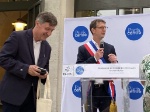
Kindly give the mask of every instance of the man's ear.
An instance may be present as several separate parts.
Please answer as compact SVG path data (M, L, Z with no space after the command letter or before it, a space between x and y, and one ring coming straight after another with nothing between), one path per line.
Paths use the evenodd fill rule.
M36 20L35 22L35 26L37 26L38 28L39 24L39 21Z
M95 30L93 27L91 30L92 34L96 31Z

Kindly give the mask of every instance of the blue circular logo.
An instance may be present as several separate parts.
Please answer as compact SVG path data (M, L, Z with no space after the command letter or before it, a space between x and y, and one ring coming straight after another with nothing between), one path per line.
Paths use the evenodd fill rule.
M130 40L134 40L132 41L140 39L142 37L143 33L143 28L140 24L136 23L132 23L128 25L125 31L126 37Z
M143 93L143 87L139 82L135 81L131 81L130 83L129 81L128 87L129 91L129 95L130 99L135 100L136 100L142 97Z
M84 71L84 68L82 66L78 66L76 69L76 74L78 75L82 75Z
M79 26L75 28L73 32L73 36L76 41L79 42L84 42L86 39L87 41L87 39L89 35L88 29L84 26Z
M77 81L73 84L72 91L75 96L79 98L81 98L81 85L80 81L81 80Z

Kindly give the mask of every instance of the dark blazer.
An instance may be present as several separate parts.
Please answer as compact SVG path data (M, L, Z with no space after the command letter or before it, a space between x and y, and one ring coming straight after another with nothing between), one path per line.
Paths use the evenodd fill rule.
M83 45L79 47L78 50L77 59L76 63L78 64L82 63L83 64L95 64L97 63L93 55L92 57L87 50L84 46L85 45ZM108 59L108 55L111 53L116 55L115 49L113 45L107 44L109 43L104 42L104 54L103 58L105 59L106 63L110 63L110 61ZM102 81L105 83L101 85L100 88L102 92L98 95L100 96L110 96L108 92L108 90L109 82L107 81ZM94 80L89 81L91 82L91 85L93 89L94 84ZM89 96L91 92L89 91L88 93L88 97ZM95 94L94 96L96 95L92 90L93 95L94 94Z
M27 96L32 85L33 85L35 92L36 92L37 87L38 77L34 77L28 74L28 71L29 65L35 65L34 57L33 44L33 36L32 29L28 29L30 30L18 31L19 32L14 31L7 40L4 44L3 48L1 49L0 56L0 66L4 68L6 71L2 80L0 84L0 99L8 103L16 105L21 105ZM42 41L41 43L40 56L39 54L38 66L47 69L49 72L49 61L51 52L51 48L47 41ZM42 83L45 83L45 81L46 80L42 79Z
M84 46L85 45L83 45L79 47L78 50L77 59L76 63L78 64L81 63L85 63L86 65L86 63L90 64L90 63L94 64L95 63L96 64L97 63L95 59L94 60L94 56L91 56ZM111 62L108 60L108 54L110 54L111 53L116 55L115 49L113 45L107 44L109 43L104 42L104 56L103 56L106 62L109 63Z

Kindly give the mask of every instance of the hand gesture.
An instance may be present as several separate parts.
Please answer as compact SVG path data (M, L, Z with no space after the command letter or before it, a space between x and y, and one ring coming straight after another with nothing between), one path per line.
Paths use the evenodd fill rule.
M109 54L108 56L108 60L112 63L117 63L118 61L117 60L117 56L114 54Z
M94 55L94 57L95 57L97 61L101 58L103 57L104 53L104 48L99 48L101 49L98 49Z

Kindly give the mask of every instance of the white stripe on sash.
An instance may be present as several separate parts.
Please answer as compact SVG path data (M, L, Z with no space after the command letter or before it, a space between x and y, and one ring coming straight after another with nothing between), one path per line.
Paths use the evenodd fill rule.
M96 52L92 45L88 42L86 43L89 48L90 48L94 55ZM103 61L101 59L97 60L101 63L99 64L103 64ZM97 49L99 49L98 47ZM96 45L96 47L97 47L97 46Z

